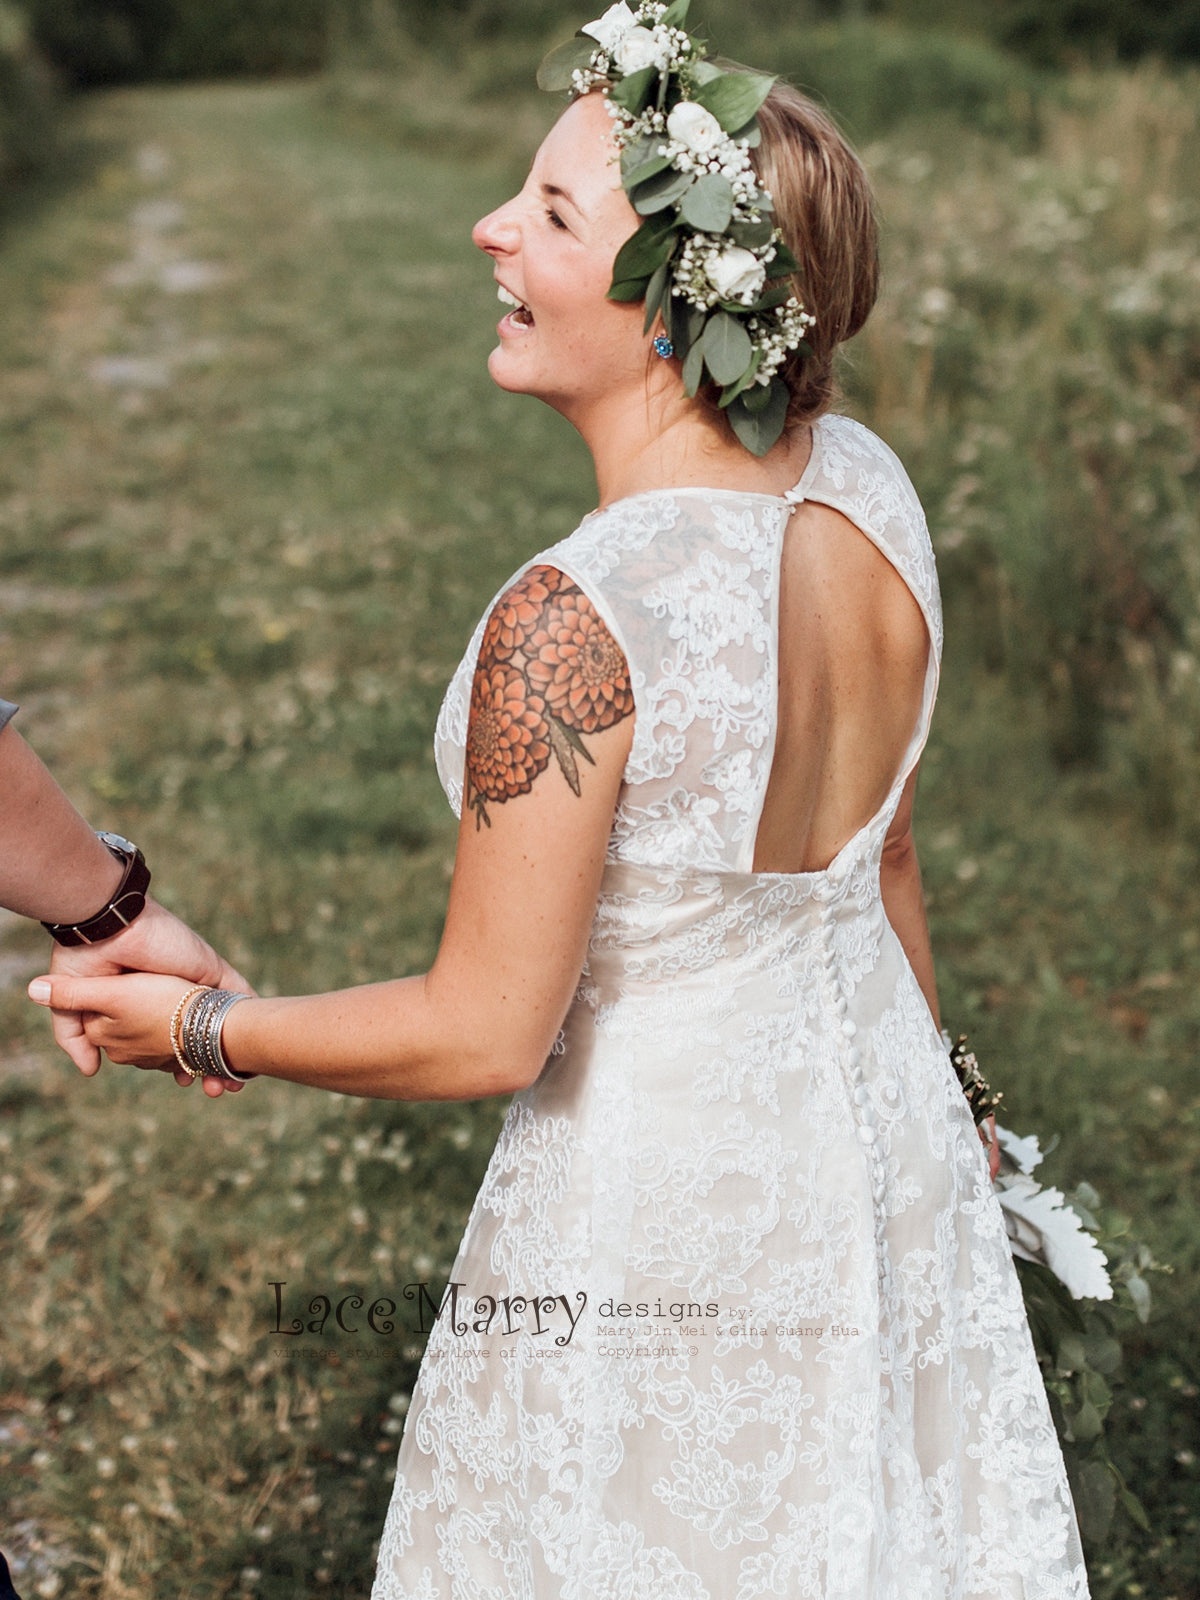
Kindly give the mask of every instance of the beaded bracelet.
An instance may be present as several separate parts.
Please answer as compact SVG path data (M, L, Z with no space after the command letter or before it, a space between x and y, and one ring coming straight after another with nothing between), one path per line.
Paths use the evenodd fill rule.
M178 1024L173 1023L172 1043L178 1039L177 1057L192 1076L214 1077L240 1083L248 1081L256 1074L238 1072L229 1066L222 1049L221 1035L224 1021L232 1007L241 1000L248 998L247 994L200 986L186 995L180 1004Z
M184 1011L190 1001L205 990L206 986L197 985L184 993L176 1006L170 1021L169 1035L173 1053L181 1069L194 1079L198 1074L183 1054L180 1041L180 1027Z

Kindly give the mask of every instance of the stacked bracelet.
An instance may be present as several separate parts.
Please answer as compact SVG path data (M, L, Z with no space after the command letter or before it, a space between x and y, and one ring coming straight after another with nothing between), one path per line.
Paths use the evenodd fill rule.
M249 996L241 993L201 986L184 993L171 1020L171 1044L180 1066L193 1077L213 1077L236 1082L246 1082L256 1074L239 1073L230 1067L223 1054L221 1034L225 1019L234 1005Z

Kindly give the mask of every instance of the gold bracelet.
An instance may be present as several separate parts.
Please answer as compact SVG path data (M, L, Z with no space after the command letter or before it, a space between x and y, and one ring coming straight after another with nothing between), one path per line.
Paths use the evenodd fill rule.
M187 1061L182 1053L179 1036L183 1013L189 1002L197 995L207 990L210 986L197 984L182 996L171 1017L169 1035L173 1053L179 1066L193 1079L200 1075Z

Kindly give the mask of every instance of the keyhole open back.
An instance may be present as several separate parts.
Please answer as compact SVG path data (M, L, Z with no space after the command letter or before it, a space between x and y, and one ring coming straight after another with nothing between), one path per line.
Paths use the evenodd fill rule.
M881 808L900 773L921 717L931 641L920 606L896 567L850 519L836 509L807 499L795 507L783 537L778 622L778 719L772 766L755 839L753 871L789 873L823 870Z

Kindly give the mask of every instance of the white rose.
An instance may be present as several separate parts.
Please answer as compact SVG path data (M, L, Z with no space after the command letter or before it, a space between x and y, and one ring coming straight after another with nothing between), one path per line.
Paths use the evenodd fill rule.
M765 267L752 252L744 248L730 245L706 261L705 270L707 278L722 299L751 300L762 288L765 281Z
M636 17L624 0L609 7L602 17L584 26L580 31L597 40L604 51L610 55L623 35L637 26Z
M653 66L662 68L666 63L669 54L663 43L655 38L652 32L637 25L620 37L612 53L615 64L622 75L630 75L645 68Z
M683 144L694 153L704 155L715 149L727 136L715 116L697 102L681 101L670 112L667 122L667 135Z

